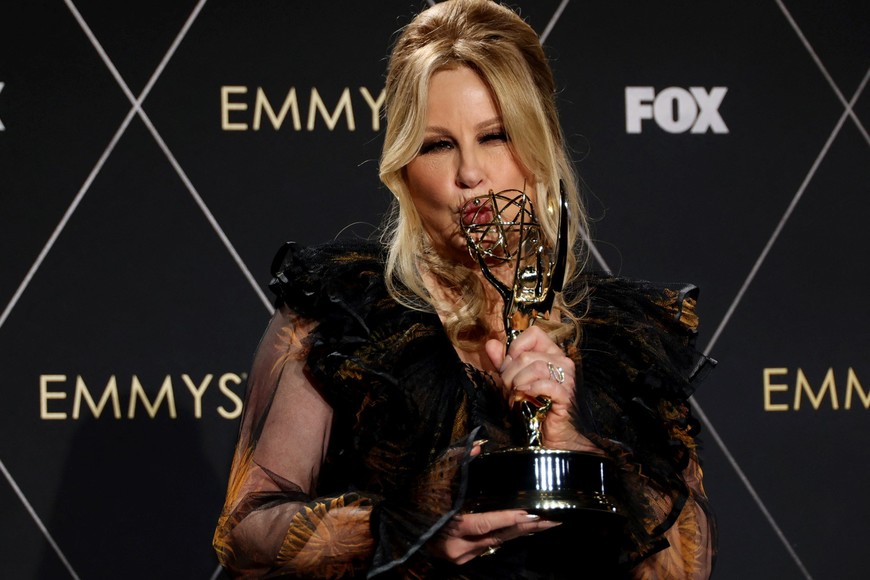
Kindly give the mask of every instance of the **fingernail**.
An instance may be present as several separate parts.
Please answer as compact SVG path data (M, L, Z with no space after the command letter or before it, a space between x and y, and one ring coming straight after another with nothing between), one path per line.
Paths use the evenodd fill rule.
M505 369L509 363L513 360L511 356L512 355L506 355L501 366L499 370L499 372L504 372Z
M533 514L527 514L523 517L528 521L537 521L541 519L539 515Z

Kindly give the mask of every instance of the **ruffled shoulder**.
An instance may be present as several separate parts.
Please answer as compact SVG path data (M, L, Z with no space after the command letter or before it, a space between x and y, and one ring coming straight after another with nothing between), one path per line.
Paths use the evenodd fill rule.
M388 404L373 405L373 403L394 401L392 395L402 380L402 362L396 358L406 355L417 343L433 336L432 324L420 326L422 313L414 312L400 305L389 296L383 280L384 268L380 246L367 242L346 242L342 241L311 247L303 247L291 242L284 245L273 260L273 279L269 287L276 293L278 305L285 304L298 315L316 323L306 339L308 368L325 398L337 413L355 417L364 411L368 415L374 406L386 412ZM349 425L364 433L368 425L355 420ZM408 340L409 335L415 335L418 340ZM346 425L337 421L340 428Z
M276 296L277 305L287 304L303 317L316 319L340 302L369 298L372 288L382 283L382 250L379 245L369 242L334 242L320 246L304 247L292 242L285 243L276 254L272 263L272 279L269 286ZM347 309L359 308L364 304L349 304Z
M620 496L629 521L640 523L630 531L636 545L634 557L641 558L664 547L661 536L676 520L689 494L683 473L694 453L700 426L692 414L688 399L715 364L714 360L697 351L695 345L699 321L695 309L699 289L692 285L665 286L601 274L586 274L584 281L588 291L579 356L583 383L579 386L575 410L578 426L600 447L606 449L622 471ZM654 505L644 489L652 488L664 499Z
M649 403L660 397L685 400L692 395L696 387L715 365L715 361L695 349L699 320L695 310L699 289L691 284L663 285L594 273L585 275L588 291L588 309L583 318L583 330L588 354L593 357L600 355L610 364L595 366L603 369L613 369L624 372L631 381L633 393Z

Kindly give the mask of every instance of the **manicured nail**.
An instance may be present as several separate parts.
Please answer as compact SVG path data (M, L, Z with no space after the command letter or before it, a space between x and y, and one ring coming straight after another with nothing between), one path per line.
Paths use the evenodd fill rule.
M509 363L513 360L511 356L512 355L506 355L504 359L500 369L499 368L499 372L504 372L505 369Z
M541 519L539 515L533 514L527 514L523 517L528 521L537 521Z

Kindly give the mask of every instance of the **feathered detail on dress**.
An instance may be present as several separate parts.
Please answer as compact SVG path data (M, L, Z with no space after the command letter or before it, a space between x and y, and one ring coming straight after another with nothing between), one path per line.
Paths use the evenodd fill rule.
M274 259L272 285L279 307L288 307L297 318L313 322L305 340L305 374L332 410L331 431L316 486L318 498L304 495L300 482L285 482L266 465L258 466L258 477L274 483L274 494L247 493L240 482L268 416L280 378L252 376L241 434L227 502L214 540L222 563L242 574L255 568L234 553L233 544L246 539L232 529L252 514L290 506L275 546L278 553L270 573L315 577L395 576L453 578L572 578L583 533L567 525L511 544L513 548L459 567L429 561L424 544L461 508L472 440L483 437L500 446L522 442L522 435L509 422L508 403L487 374L461 363L436 314L410 310L394 301L384 287L381 247L371 244L335 243L313 249L287 244ZM621 474L615 496L628 518L611 567L617 575L668 546L667 537L708 545L712 542L703 490L694 477L697 464L694 442L699 428L686 402L711 362L694 351L696 288L687 287L674 290L592 273L583 280L590 290L581 346L571 353L579 372L574 420L578 429L611 457ZM698 535L694 513L681 516L687 503L704 510L704 532Z

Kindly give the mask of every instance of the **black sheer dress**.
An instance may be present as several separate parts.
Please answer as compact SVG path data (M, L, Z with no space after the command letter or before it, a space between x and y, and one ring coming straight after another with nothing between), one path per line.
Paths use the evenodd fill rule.
M613 491L628 520L616 539L606 546L596 543L595 534L574 523L509 542L496 553L456 567L429 557L426 544L462 506L466 469L473 440L484 438L494 447L519 444L504 395L487 374L460 361L436 314L411 310L395 302L384 289L381 247L371 244L336 243L311 249L288 244L276 256L273 283L278 309L261 342L253 367L225 505L213 540L222 564L239 576L489 578L708 578L714 557L715 531L703 488L695 447L698 426L686 402L710 362L693 349L697 324L693 286L674 290L602 275L585 275L590 293L583 319L583 341L569 352L578 368L575 419L577 429L608 455L618 469L620 485Z

